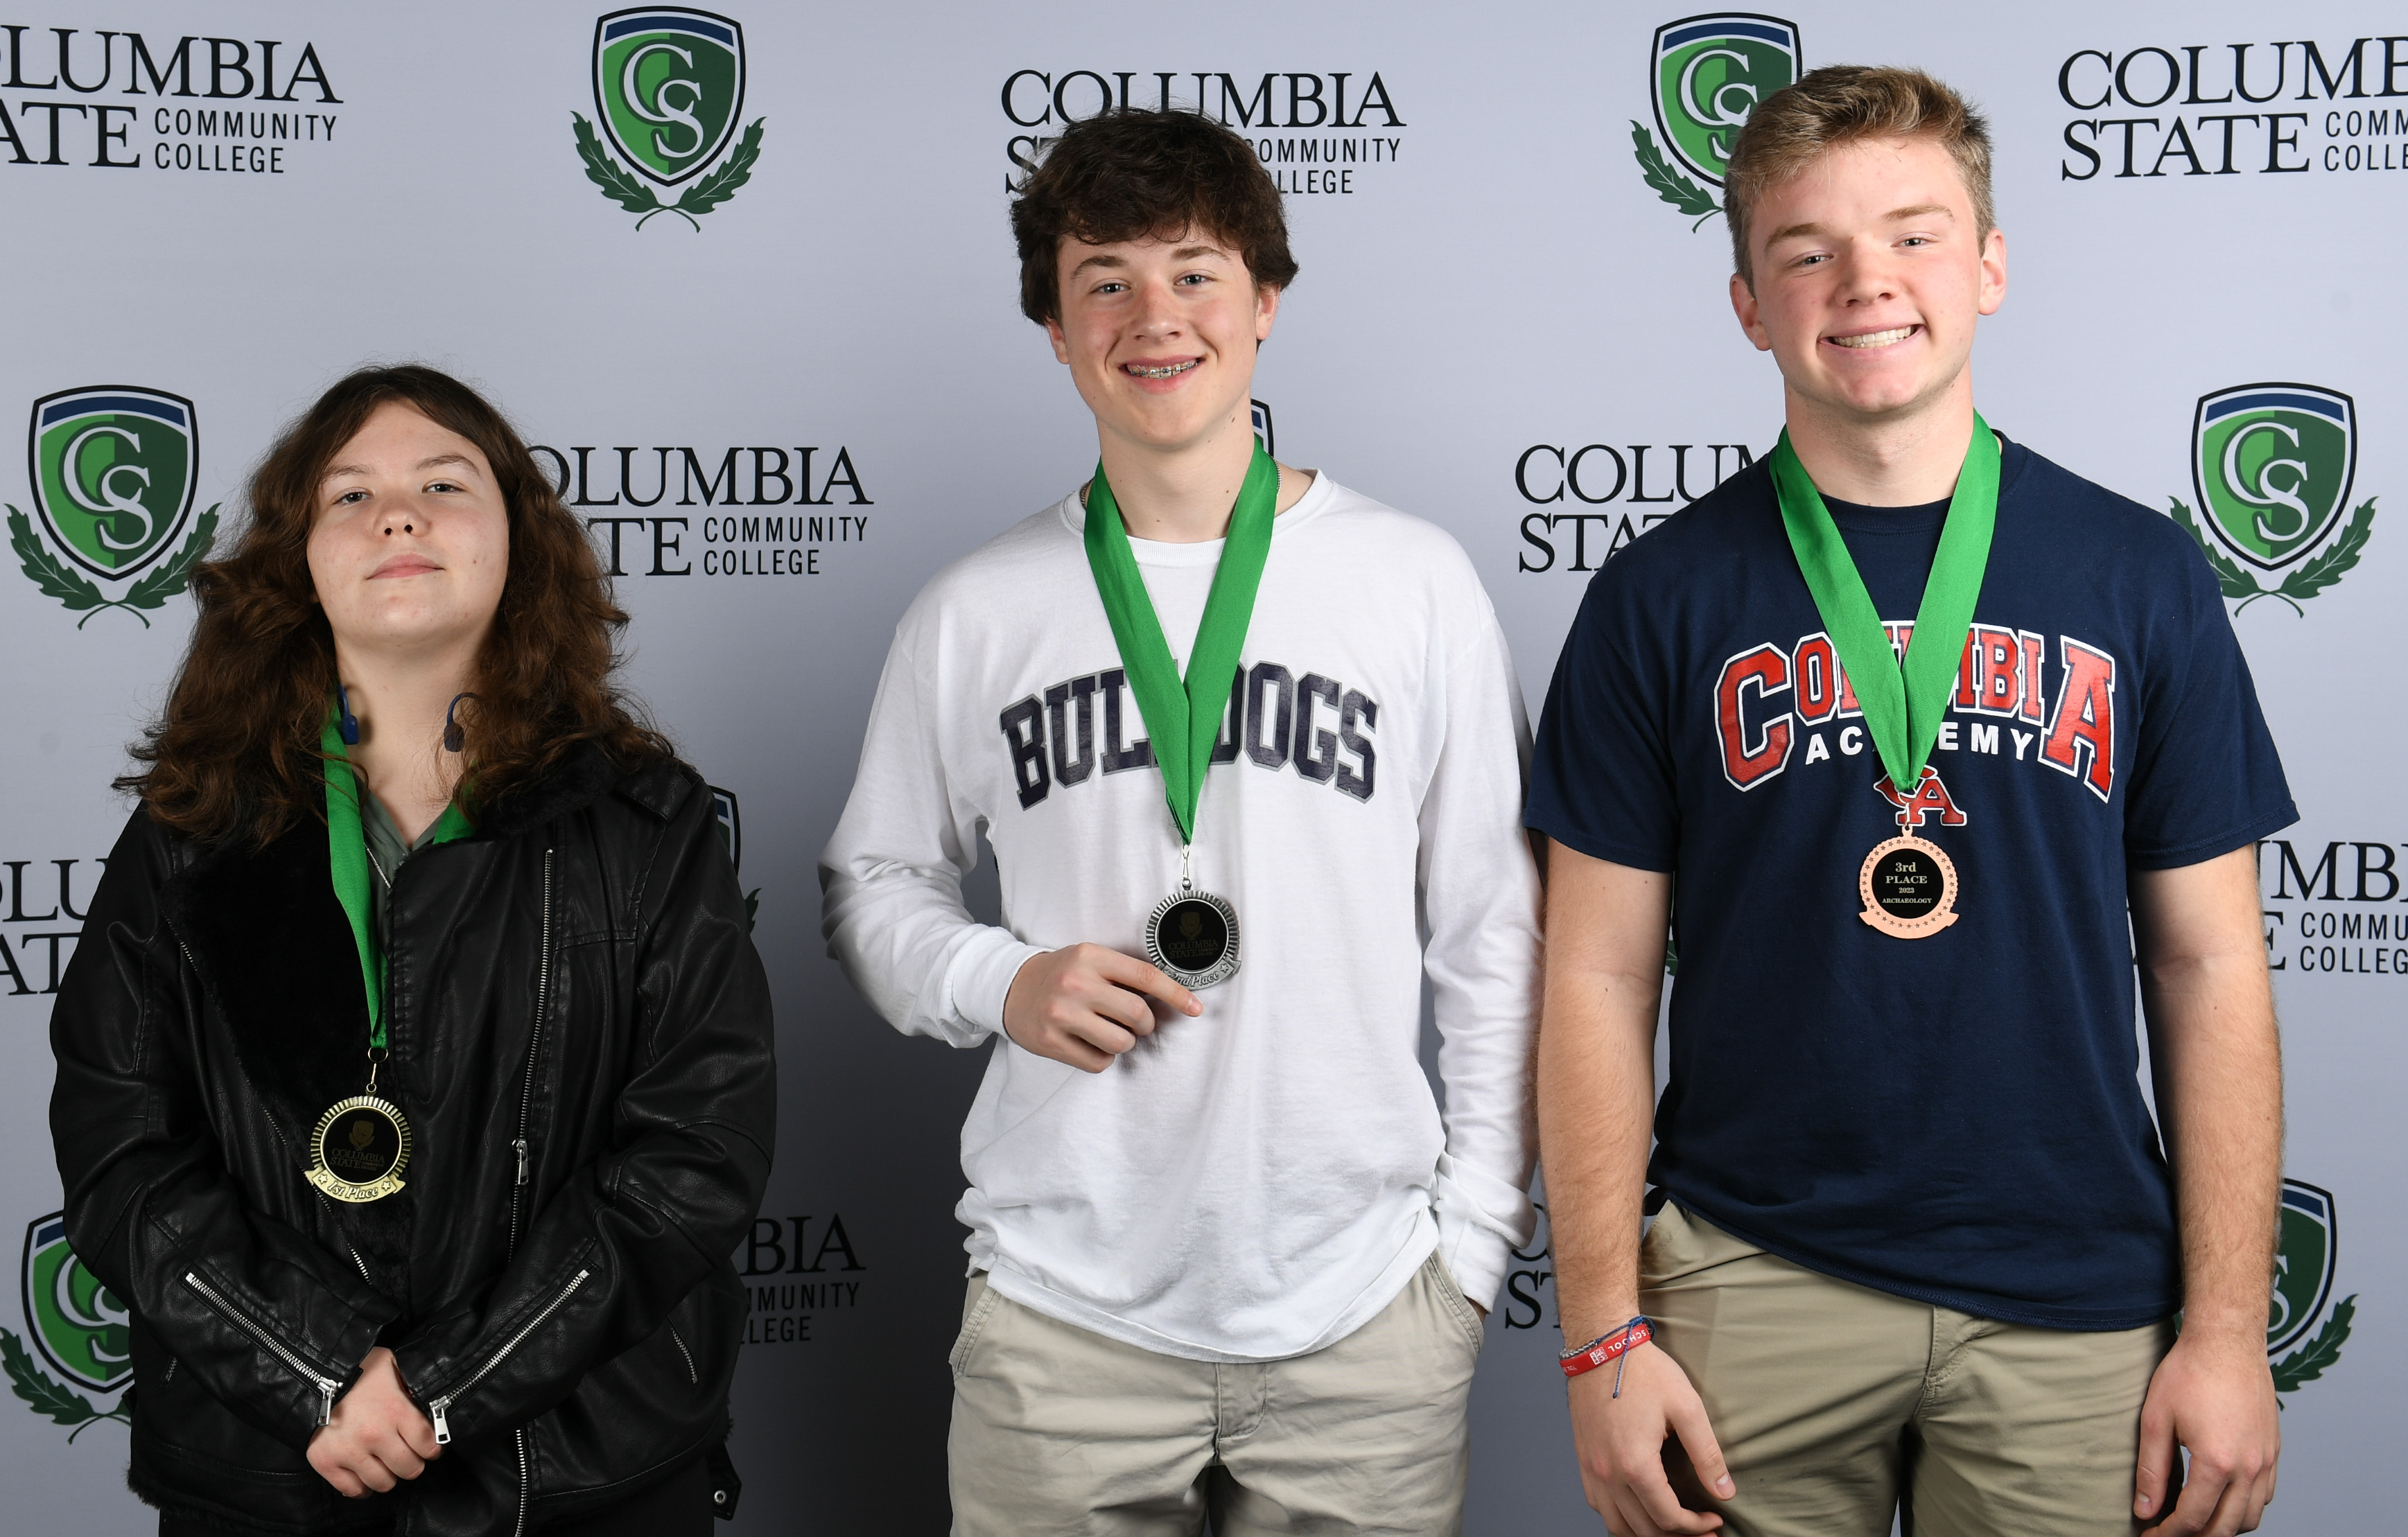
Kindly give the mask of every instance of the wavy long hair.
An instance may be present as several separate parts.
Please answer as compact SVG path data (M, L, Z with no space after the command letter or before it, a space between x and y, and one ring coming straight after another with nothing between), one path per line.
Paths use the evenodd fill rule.
M671 755L671 746L613 684L617 634L627 623L582 528L502 413L466 384L430 367L363 367L337 382L280 435L248 484L249 519L229 556L198 566L193 583L198 622L161 717L130 751L141 769L115 782L138 796L155 820L207 844L246 835L263 847L304 818L323 818L322 729L337 677L334 641L306 557L320 484L334 457L384 404L402 403L478 446L489 462L507 505L509 566L495 618L477 661L473 704L463 708L465 809L495 804L538 781L579 744L594 743L624 767Z

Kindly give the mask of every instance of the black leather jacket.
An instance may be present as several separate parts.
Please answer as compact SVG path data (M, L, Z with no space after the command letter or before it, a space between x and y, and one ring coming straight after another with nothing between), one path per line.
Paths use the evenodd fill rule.
M262 850L246 842L201 849L136 813L111 855L54 1008L52 1128L73 1249L131 1309L134 1375L131 1485L159 1507L243 1531L501 1534L602 1506L723 1446L747 1299L729 1257L755 1214L771 1160L776 1085L769 992L705 785L674 762L623 774L589 748L528 793L489 809L473 837L420 850L394 886L384 1093L408 1113L414 1138L402 1192L363 1206L332 1203L303 1179L308 1138L324 1109L365 1087L368 1025L354 940L332 888L324 826L309 819ZM389 1495L347 1501L306 1463L307 1444L375 1344L394 1349L405 1384L449 1442L422 1477Z

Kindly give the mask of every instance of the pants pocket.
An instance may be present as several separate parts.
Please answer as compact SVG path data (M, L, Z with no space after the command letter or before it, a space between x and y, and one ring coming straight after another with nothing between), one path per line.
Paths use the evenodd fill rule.
M956 1381L962 1375L969 1354L974 1348L989 1318L1002 1298L989 1284L985 1273L981 1273L970 1277L966 1297L964 1321L949 1356L949 1367Z
M1437 1252L1433 1251L1424 1267L1429 1283L1436 1290L1472 1350L1477 1353L1484 1347L1485 1339L1484 1327L1479 1313Z

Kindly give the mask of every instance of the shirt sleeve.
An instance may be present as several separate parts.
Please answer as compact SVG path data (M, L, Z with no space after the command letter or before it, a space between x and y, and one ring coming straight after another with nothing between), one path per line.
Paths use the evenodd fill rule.
M1538 733L1526 824L1582 854L1637 869L1670 873L1675 867L1681 826L1676 775L1664 716L1663 688L1649 686L1642 665L1656 628L1637 614L1616 564L1610 564L1590 585L1559 657Z
M1511 1249L1530 1240L1537 1217L1527 1193L1535 1154L1535 1118L1529 1094L1540 988L1540 890L1533 856L1518 822L1530 749L1526 712L1501 630L1467 566L1478 619L1443 662L1444 733L1420 808L1418 875L1429 934L1424 957L1439 1032L1446 1142L1432 1185L1441 1258L1468 1298L1489 1306L1503 1283Z
M2298 815L2247 665L2211 569L2196 548L2181 538L2181 597L2142 684L2136 747L2125 808L2125 849L2128 867L2142 870L2174 868L2215 858L2288 826Z
M1001 1030L1005 997L1022 964L1041 950L972 917L962 901L961 879L975 865L980 819L976 809L955 792L944 766L936 686L925 662L919 613L906 617L882 675L853 790L834 835L820 858L824 938L851 982L897 1030L972 1047Z

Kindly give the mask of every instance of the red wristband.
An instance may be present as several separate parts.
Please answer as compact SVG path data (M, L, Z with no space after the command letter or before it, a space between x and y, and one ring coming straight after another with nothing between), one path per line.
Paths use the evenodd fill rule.
M1559 1359L1560 1369L1568 1379L1615 1360L1630 1349L1652 1339L1652 1328L1648 1319L1641 1316L1633 1318L1630 1323L1584 1345L1562 1353Z

